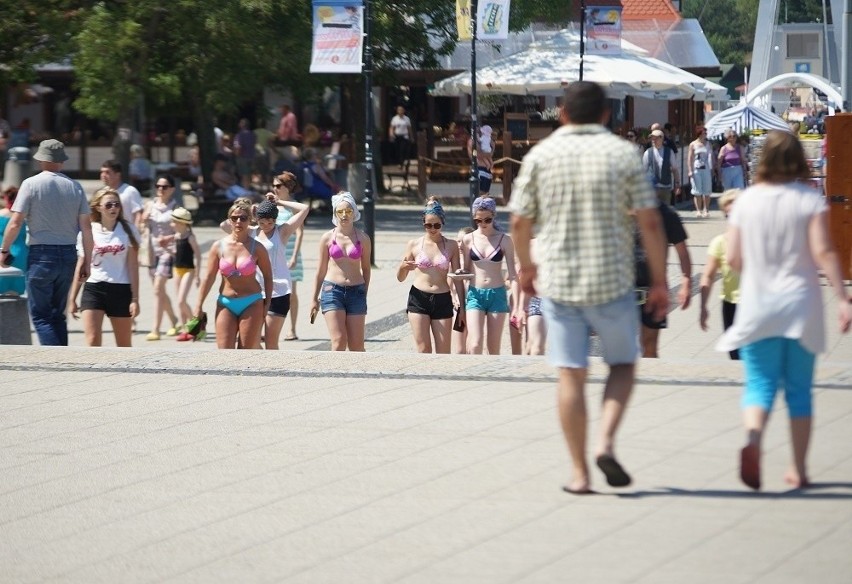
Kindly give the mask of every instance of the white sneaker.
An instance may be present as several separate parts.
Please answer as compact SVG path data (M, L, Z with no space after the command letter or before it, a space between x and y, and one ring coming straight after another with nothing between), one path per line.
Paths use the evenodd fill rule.
M703 216L702 212L700 211L696 211L695 213L695 217L698 218L702 218Z
M704 211L703 212L703 217L705 218L709 218L710 216L710 212L706 210Z

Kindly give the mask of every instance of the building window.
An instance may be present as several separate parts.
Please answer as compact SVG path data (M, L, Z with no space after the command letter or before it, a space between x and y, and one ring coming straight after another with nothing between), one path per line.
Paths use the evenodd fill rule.
M788 34L786 38L787 40L787 59L816 59L820 58L820 37L818 33L800 33L796 34Z

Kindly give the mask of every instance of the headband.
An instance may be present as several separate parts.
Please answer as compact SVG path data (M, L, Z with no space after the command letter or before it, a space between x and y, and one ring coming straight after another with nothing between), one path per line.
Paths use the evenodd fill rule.
M443 208L441 204L436 201L428 202L423 211L423 216L432 214L440 217L443 223L445 219L445 213Z
M354 210L353 223L357 222L361 216L355 200L351 193L346 191L342 191L337 194L332 196L331 200L332 206L332 210L336 212L338 206L344 203L346 203ZM339 225L335 212L332 216L332 221L335 226Z
M482 196L475 199L471 206L471 210L472 214L479 210L491 212L496 214L496 202L493 198L486 196Z

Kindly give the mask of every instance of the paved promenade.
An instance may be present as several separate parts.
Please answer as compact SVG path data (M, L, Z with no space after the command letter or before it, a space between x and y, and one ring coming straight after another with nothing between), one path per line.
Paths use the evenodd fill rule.
M308 325L303 306L298 341L283 343L285 351L216 351L214 343L145 342L151 310L150 285L143 277L142 310L133 349L86 348L77 324L69 348L3 346L0 359L0 582L146 583L150 582L547 583L848 583L852 529L852 343L836 334L832 302L827 311L830 350L817 365L815 432L810 461L814 489L791 492L781 479L789 461L785 407L782 401L765 439L764 492L750 493L737 480L737 453L743 439L739 415L740 366L711 349L719 333L719 306L713 301L713 332L699 331L697 307L670 313L670 329L662 332L661 358L640 363L639 382L619 442L618 455L636 479L628 489L609 489L598 472L592 476L599 496L570 496L559 489L569 479L568 459L555 413L554 372L540 357L415 355L403 311L409 283L396 283L395 268L406 240L419 234L419 208L380 208L366 355L321 351L328 338L323 322ZM702 270L707 242L724 227L719 219L687 221L696 277ZM604 367L594 359L588 392L593 436L597 430ZM311 279L316 263L312 251L327 220L311 217L306 234L306 276ZM461 208L452 211L447 232L452 235L465 221ZM219 234L203 226L197 232L206 249ZM306 300L310 281L300 287Z

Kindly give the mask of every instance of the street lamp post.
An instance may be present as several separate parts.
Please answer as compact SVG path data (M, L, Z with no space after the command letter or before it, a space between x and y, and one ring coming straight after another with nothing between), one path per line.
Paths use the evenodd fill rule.
M585 0L581 0L580 29L580 45L579 68L579 81L583 81L584 69L585 38L586 3Z
M363 202L365 227L366 232L372 243L371 248L370 261L371 265L375 265L375 204L373 196L373 133L374 129L373 108L373 93L372 74L373 63L371 43L371 29L372 21L371 0L364 0L364 61L363 70L365 90L365 181Z
M477 154L479 145L477 140L478 122L477 91L476 58L477 26L477 20L478 0L471 0L470 6L471 16L471 122L471 164L469 181L470 193L470 204L472 209L473 201L478 197L478 175Z

